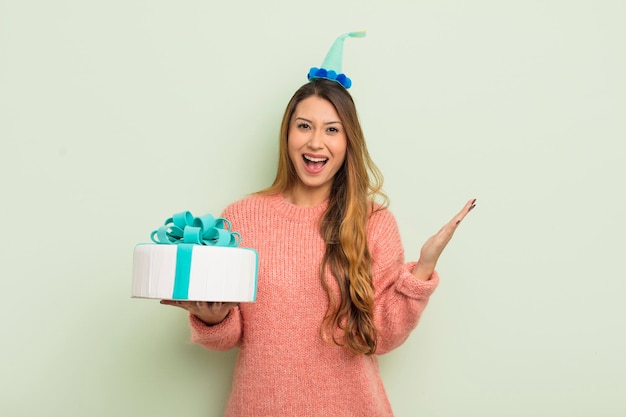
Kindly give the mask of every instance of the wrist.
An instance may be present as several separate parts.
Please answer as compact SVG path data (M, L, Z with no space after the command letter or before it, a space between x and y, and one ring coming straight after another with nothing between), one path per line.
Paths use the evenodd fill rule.
M425 263L420 258L417 262L412 272L414 276L418 279L422 281L429 281L432 276L435 270L435 263Z
M220 318L218 317L210 317L210 318L198 316L199 315L194 315L197 319L203 323L208 326L213 326L217 325L221 323L225 320L229 313L228 311L224 316Z

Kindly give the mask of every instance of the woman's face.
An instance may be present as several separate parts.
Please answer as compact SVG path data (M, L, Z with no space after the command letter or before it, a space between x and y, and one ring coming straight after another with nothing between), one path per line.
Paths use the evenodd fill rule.
M288 133L288 148L289 156L299 179L294 190L291 190L292 197L305 198L307 202L313 204L320 203L328 197L332 183L333 178L341 167L345 159L347 146L347 138L341 121L333 105L328 101L316 96L311 96L299 102L290 121Z

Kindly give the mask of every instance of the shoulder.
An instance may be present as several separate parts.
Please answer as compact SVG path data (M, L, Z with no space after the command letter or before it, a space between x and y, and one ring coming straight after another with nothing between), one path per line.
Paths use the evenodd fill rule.
M368 238L370 242L375 244L381 241L387 242L399 240L399 233L396 218L388 208L376 204L373 208L368 220L367 229Z
M392 212L388 208L380 206L375 206L368 220L367 229L368 243L374 262L380 264L385 264L389 261L399 257L403 259L404 253L403 246L396 219Z
M224 214L235 212L247 211L266 206L272 198L272 196L263 195L259 194L250 194L228 205L224 210Z
M255 222L265 218L272 209L273 201L277 197L259 194L251 194L228 205L222 213L222 217L229 219L232 223L251 222Z
M376 203L373 204L371 213L367 223L368 233L380 234L381 233L385 234L395 230L397 230L397 222L395 217L391 211L385 206Z

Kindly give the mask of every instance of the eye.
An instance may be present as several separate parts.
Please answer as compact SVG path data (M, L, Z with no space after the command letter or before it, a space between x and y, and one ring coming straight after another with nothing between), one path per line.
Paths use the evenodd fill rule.
M331 127L333 126L329 127L328 127L327 131L330 133L338 133L339 131L340 130L336 127Z
M309 129L310 127L309 123L301 122L297 124L297 128L300 129Z

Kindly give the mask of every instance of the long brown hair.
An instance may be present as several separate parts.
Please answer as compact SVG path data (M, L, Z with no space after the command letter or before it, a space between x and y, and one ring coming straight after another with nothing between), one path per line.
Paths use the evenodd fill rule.
M329 306L321 328L322 338L327 341L332 340L335 344L344 346L356 354L372 354L376 351L377 331L373 320L374 294L372 275L372 261L367 242L366 225L372 210L381 209L388 201L382 190L382 175L370 157L366 145L354 102L350 94L338 83L323 79L315 79L300 88L292 97L286 108L281 125L278 167L273 185L259 193L264 194L278 194L291 189L297 181L297 175L288 153L287 143L290 122L297 105L306 98L316 96L328 101L335 107L345 131L347 142L346 159L334 178L331 188L328 207L322 217L320 225L320 232L326 247L320 270L320 278L329 300ZM339 298L332 290L326 275L328 267L339 287ZM377 198L382 205L374 205Z

